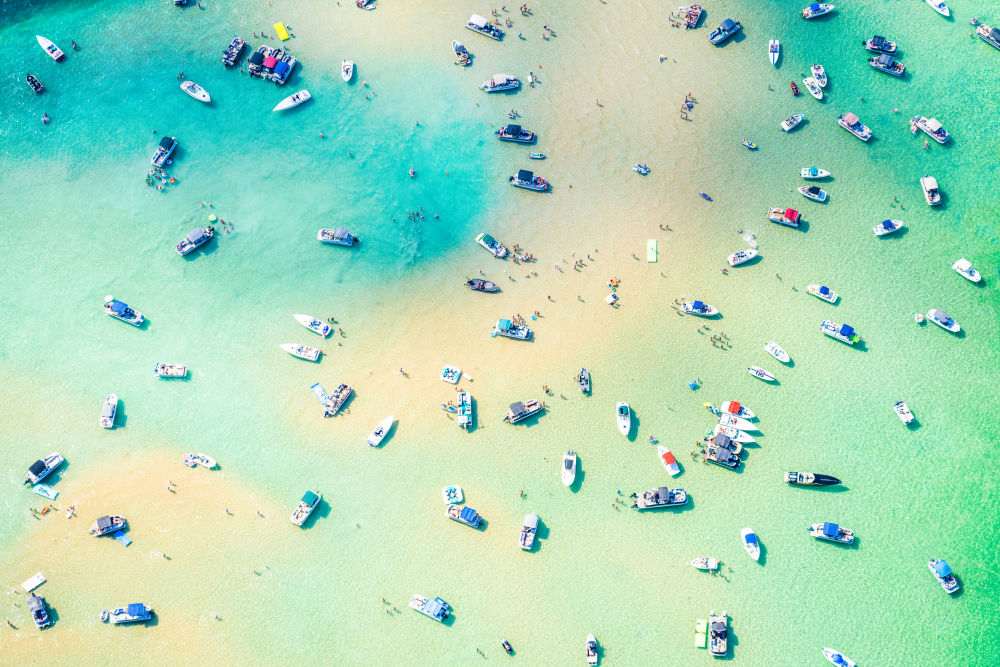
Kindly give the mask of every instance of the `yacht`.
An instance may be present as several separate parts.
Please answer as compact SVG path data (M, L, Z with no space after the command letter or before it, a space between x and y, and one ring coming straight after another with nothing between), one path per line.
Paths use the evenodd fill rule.
M332 332L332 326L317 319L311 316L300 314L294 314L293 316L297 321L308 329L320 335L325 338Z
M741 530L741 536L744 548L750 557L755 561L759 561L760 553L760 545L757 537L751 528L747 527Z
M960 585L946 561L938 559L931 559L927 565L946 593L951 594L956 592L960 589Z
M154 373L157 377L170 378L183 378L187 376L187 369L186 365L178 364L172 364L159 362L154 365Z
M626 402L618 402L616 405L616 420L619 432L624 436L627 437L631 430L631 413L629 404Z
M155 167L162 167L170 162L169 159L176 149L178 145L174 137L163 137L158 146L151 159L151 164Z
M498 41L502 39L504 32L498 27L489 23L485 17L473 14L467 22L466 27L471 30Z
M949 140L951 135L945 130L937 119L921 116L917 116L910 122L918 129L922 131L938 143L943 144Z
M460 42L456 40L452 40L452 48L456 58L457 58L456 63L466 67L471 65L471 57L466 47Z
M974 283L980 282L981 276L979 272L971 266L971 264L967 259L963 258L956 261L951 267L960 275Z
M821 88L825 88L828 83L828 78L824 66L817 64L812 64L810 70L813 77L817 83Z
M505 337L522 340L531 340L533 333L527 326L521 324L516 324L508 319L499 319L496 323L492 333L495 337L497 335Z
M758 256L758 251L754 248L751 248L739 251L729 256L727 260L730 266L738 266L748 262Z
M799 228L801 223L801 214L796 210L789 208L770 208L767 215L768 219L775 223L794 228Z
M821 299L830 303L834 303L838 300L839 296L836 292L831 290L829 287L821 285L807 285L807 292Z
M210 226L196 228L187 234L183 241L176 245L176 251L182 256L189 254L212 239L214 235L214 228Z
M210 94L203 88L192 81L187 81L181 82L180 88L186 93L193 98L204 103L210 103L211 99Z
M820 101L824 94L822 89L814 78L810 76L803 79L803 83L811 95Z
M234 37L231 43L223 53L222 62L226 67L231 67L235 65L239 59L245 47L245 42L242 38Z
M37 94L43 91L44 87L38 78L30 74L26 74L26 81L30 88Z
M471 428L472 418L472 403L471 394L466 391L458 391L456 400L457 406L457 423L461 428L466 429Z
M780 56L780 44L779 40L775 39L771 39L769 42L768 51L771 64L776 66L778 60Z
M27 597L27 607L37 628L43 629L51 625L52 622L48 613L44 598L32 593Z
M893 405L893 410L904 424L911 424L915 419L915 417L908 407L906 403L900 400Z
M684 489L678 488L658 487L643 492L639 494L631 494L635 500L632 507L640 510L679 506L688 503L688 495Z
M721 404L720 411L725 414L728 414L748 420L752 420L756 418L755 413L745 406L738 402L734 401L726 401Z
M823 320L821 324L820 331L826 335L848 344L852 345L863 340L850 325L845 324L841 325L829 320Z
M825 522L811 524L809 528L810 533L814 538L846 544L852 544L854 539L854 534L852 530L842 527L837 524Z
M752 366L747 369L748 373L766 382L771 382L776 380L775 376L763 368L756 366Z
M925 0L925 2L933 8L936 12L945 17L950 17L950 10L947 6L943 0Z
M90 526L89 533L94 536L102 536L107 534L116 532L125 528L127 524L126 519L120 515L106 516L98 517L98 519Z
M311 99L311 95L308 90L303 89L294 94L287 97L281 101L274 107L272 111L281 111L293 108Z
M457 505L451 504L446 508L446 516L455 521L477 529L481 522L481 517L476 510L470 507L461 507Z
M351 247L354 243L360 240L351 234L346 228L326 228L318 230L317 239L323 243Z
M117 395L112 393L106 399L103 405L100 421L100 425L106 429L110 429L114 427L114 425L117 409L118 399Z
M789 484L807 486L826 486L840 484L841 480L832 476L822 474L793 472L786 472L784 475L784 481Z
M502 141L514 142L528 144L535 141L536 136L533 131L523 128L519 125L513 124L509 124L496 130L497 137Z
M994 28L984 25L979 25L976 30L976 34L984 41L998 49L1000 49L1000 29Z
M354 74L354 65L353 61L349 60L343 60L341 73L343 81L348 82L350 81Z
M487 93L504 91L516 89L520 87L520 80L516 77L501 73L496 74L481 85L481 89L485 90Z
M730 438L731 441L743 444L754 444L755 441L751 435L735 428L730 426L726 426L720 423L715 426L712 432L713 435L724 435Z
M63 51L52 42L46 38L36 34L36 40L41 48L55 61L58 62L62 60L65 55Z
M804 114L795 114L782 121L781 125L781 129L787 133L799 125L805 118Z
M905 226L902 221L896 220L885 220L873 227L873 233L877 236L882 236L896 232L903 228Z
M719 561L715 558L707 557L699 557L692 560L690 564L697 569L711 571L718 569L719 565Z
M591 391L591 379L589 371L585 368L581 368L577 378L578 384L580 391L586 394Z
M941 204L942 199L941 196L936 179L925 174L920 180L921 186L922 187L927 205L934 206Z
M855 662L847 658L837 651L831 648L823 648L822 652L828 661L839 667L856 667Z
M418 612L438 622L442 622L449 616L451 609L450 605L439 596L433 600L418 594L414 594L409 602L409 606Z
M514 186L536 191L545 191L549 189L550 185L547 180L539 176L535 176L531 171L520 169L517 174L509 177L509 182Z
M767 352L783 363L790 363L790 358L786 351L778 344L774 341L770 341L763 347Z
M733 19L727 18L721 22L719 26L708 35L708 38L713 45L718 45L724 42L742 30L742 25Z
M500 292L500 288L493 282L480 279L467 279L466 284L471 290L492 293Z
M720 466L735 469L739 466L740 460L739 455L742 450L742 444L733 441L724 434L718 434L713 437L709 438L706 448L706 460Z
M512 424L522 421L544 410L544 405L536 399L529 399L522 402L517 402L510 404L504 420Z
M801 10L801 16L805 19L812 19L826 14L832 11L836 7L832 4L824 3L813 3Z
M905 72L905 67L902 63L896 62L890 54L882 54L881 55L872 57L868 59L870 66L878 70L896 77L902 77Z
M759 431L759 429L756 425L744 418L726 413L719 414L718 424L738 429L742 431Z
M863 44L867 51L878 53L893 54L897 52L897 44L879 35L875 35L863 43Z
M872 137L872 133L871 129L861 123L858 116L852 113L847 113L842 115L838 116L838 124L858 138L866 142Z
M822 179L830 176L832 174L828 171L817 167L809 167L801 169L801 178L809 180Z
M537 532L537 528L539 519L538 515L534 513L530 513L525 516L523 526L520 533L519 542L519 546L524 550L530 550L533 546Z
M393 415L390 415L378 423L368 437L366 442L372 447L379 447L392 428L393 424L395 420Z
M945 311L938 309L931 309L927 314L927 318L939 326L953 333L960 331L960 325L952 319Z
M356 0L356 6L363 9L369 11L374 11L377 7L375 6L376 0Z
M301 527L321 502L322 496L320 493L309 490L307 490L291 515L290 520L294 525Z
M585 645L587 664L590 666L596 666L598 663L598 644L594 634L588 634Z
M281 349L296 357L310 361L317 361L322 351L317 348L301 344L284 343L279 345Z
M728 620L725 610L721 615L717 615L712 610L709 617L709 627L710 633L709 640L709 650L715 656L725 656L728 651Z
M126 607L110 610L109 619L112 624L120 624L146 621L152 618L153 611L152 607L143 603L130 603Z
M704 317L713 317L719 313L718 309L701 301L696 300L694 301L688 301L681 304L682 311L688 314L696 315Z
M563 457L562 464L561 478L563 485L569 487L574 483L576 476L578 459L576 454L573 450L569 450Z
M278 85L285 85L292 71L297 63L296 58L290 54L284 53L281 58L274 66L273 73L269 79Z
M62 465L65 460L58 452L54 452L42 460L38 460L29 467L24 484L34 485L39 483L60 466Z
M508 253L507 248L501 243L488 234L482 233L476 237L476 242L488 250L496 257L502 259L506 257Z
M671 476L677 476L681 472L678 464L674 456L669 449L661 445L659 445L657 449L658 456L666 469Z
M109 295L105 297L104 308L105 313L110 316L137 327L143 326L144 316L140 313L130 308L123 302L116 300L113 296Z

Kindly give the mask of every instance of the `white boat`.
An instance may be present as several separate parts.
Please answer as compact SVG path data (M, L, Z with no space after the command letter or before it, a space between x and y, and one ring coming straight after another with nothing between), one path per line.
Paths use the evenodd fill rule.
M780 55L780 44L779 40L775 39L771 39L769 42L768 53L769 51L769 57L771 64L776 66Z
M693 301L687 301L682 303L681 306L682 311L688 314L696 315L704 317L713 317L719 313L718 309L708 304L698 300Z
M349 82L353 76L354 72L354 65L353 61L349 60L342 60L342 68L341 72L342 78L345 82Z
M817 167L807 167L801 169L801 177L804 179L820 179L828 177L832 174L828 171Z
M324 337L328 336L332 330L332 327L328 324L318 320L316 318L302 314L295 314L294 317L298 322L310 330Z
M311 96L308 90L303 89L287 97L277 104L273 109L273 111L283 111L297 106L311 99Z
M927 318L939 326L951 332L955 333L960 330L959 324L944 311L939 309L931 309L927 314Z
M208 469L212 469L216 467L217 463L215 459L202 453L189 453L184 456L184 463L192 468L199 465Z
M720 423L715 426L712 433L713 435L717 435L721 434L727 436L731 441L743 444L755 444L754 438L749 434L730 426L725 426Z
M794 114L781 122L781 129L787 133L799 125L805 118L804 114Z
M730 266L738 266L748 262L758 256L758 251L754 248L751 248L739 251L729 256L727 260Z
M866 142L872 137L872 132L870 128L861 123L859 117L852 113L847 113L842 115L838 116L838 124L858 138Z
M834 303L838 300L839 296L836 292L825 286L821 285L807 285L807 292L821 299L830 303Z
M747 370L750 374L762 380L770 382L777 380L774 376L763 368L756 366L750 366Z
M967 259L963 258L956 261L951 267L960 275L974 283L980 282L981 276L979 272L971 266L971 264Z
M155 363L154 374L159 377L170 378L186 377L187 373L187 366L179 364Z
M530 513L525 516L523 525L519 539L519 546L524 550L530 550L533 546L534 541L537 533L537 528L539 519L536 513Z
M658 456L666 469L672 476L677 476L681 472L678 464L673 454L664 446L661 445L657 447Z
M950 17L950 10L945 3L941 0L925 0L925 2L933 8L936 12L945 17Z
M816 79L810 76L802 80L807 89L815 98L819 100L823 98L823 91L816 80Z
M845 324L839 324L830 320L822 320L820 328L820 332L828 336L850 345L853 345L864 340L857 333L851 325Z
M823 66L818 64L813 64L810 69L813 78L821 88L826 88L828 81L827 75Z
M707 557L699 557L692 560L690 564L694 567L701 570L712 571L718 569L719 565L719 561L715 558Z
M873 233L877 236L882 236L896 232L903 228L905 226L902 221L896 220L884 220L883 222L873 227Z
M749 556L755 561L759 561L760 551L760 546L756 535L751 528L747 527L741 530L741 536L743 543L743 545Z
M464 502L464 495L460 486L454 485L450 485L442 488L442 495L443 501L447 504L458 504Z
M826 14L833 10L835 6L833 4L823 3L813 3L802 9L801 14L802 18L807 19L812 19Z
M460 390L457 394L457 404L456 408L457 416L457 422L460 427L466 429L470 428L472 423L472 401L470 392Z
M618 429L622 435L627 437L629 435L631 428L631 416L629 404L626 402L618 402L616 406L616 417Z
M915 417L908 407L906 403L901 400L893 405L893 410L904 424L911 424L915 419Z
M293 524L302 527L305 522L314 511L322 499L322 495L317 492L307 490L291 515L290 520Z
M935 206L940 204L942 200L936 179L925 174L920 180L921 186L923 190L926 202L930 206Z
M598 652L597 654L598 647L597 640L593 634L588 634L586 641L586 656L588 665L593 666L598 664Z
M831 648L823 648L822 652L828 661L839 667L855 667L855 662L847 658L837 651Z
M1000 29L990 27L984 24L980 24L976 30L976 34L984 41L998 49L1000 49Z
M317 361L322 350L310 346L299 344L286 343L278 345L281 349L296 357L310 361Z
M936 118L929 118L922 116L918 116L911 120L911 129L914 127L922 131L940 144L945 144L950 140L951 135Z
M816 186L802 186L797 189L803 196L818 202L825 202L828 196L827 192Z
M520 87L520 82L517 77L501 73L496 74L481 85L481 89L489 93L516 89Z
M771 221L782 225L794 228L799 228L801 224L801 213L794 209L775 207L768 210L767 218Z
M489 251L498 259L502 259L507 256L508 252L507 248L500 242L488 234L482 233L476 237L476 242Z
M563 457L562 462L561 478L563 485L569 487L574 483L576 476L578 458L576 454L573 450L569 450Z
M191 97L202 102L207 103L211 102L211 98L208 92L203 88L192 81L187 81L181 82L180 88Z
M734 401L726 401L721 404L720 409L722 413L732 415L749 420L755 419L756 417L755 413L745 406L738 402Z
M123 302L116 299L111 295L105 296L104 309L105 313L110 316L137 327L141 327L145 320L144 316L139 312L134 310Z
M747 419L742 417L726 413L719 415L718 424L729 427L733 427L742 431L759 431L759 428Z
M373 430L369 435L366 442L372 447L378 447L383 441L388 434L392 427L394 422L394 416L390 415L381 421Z
M58 62L65 56L64 52L48 39L39 35L36 35L36 39L38 43L52 59Z
M100 423L103 428L110 429L114 427L118 401L118 396L112 393L107 397L102 409Z
M784 349L774 341L769 341L764 347L765 350L774 357L783 363L789 363L790 357Z

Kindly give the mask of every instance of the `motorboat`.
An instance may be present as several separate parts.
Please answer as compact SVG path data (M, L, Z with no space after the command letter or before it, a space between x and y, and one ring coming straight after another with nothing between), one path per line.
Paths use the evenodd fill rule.
M771 64L776 66L780 55L780 44L779 40L775 39L771 39L769 42L768 51Z
M858 117L852 113L847 113L842 115L838 116L838 124L858 138L866 142L872 137L872 133L871 129L861 123Z
M445 504L455 504L462 503L464 499L464 495L460 486L454 485L450 485L442 488L442 498Z
M481 522L481 517L476 510L470 507L461 507L457 505L451 504L446 508L446 516L455 521L477 529Z
M193 468L199 465L210 470L216 468L217 463L215 459L203 453L186 453L183 459L184 463L189 467Z
M841 341L852 346L857 343L863 340L850 325L844 324L838 324L830 320L823 320L820 327L820 331L826 335Z
M377 0L356 0L356 7L369 11L373 11L377 8L375 4Z
M754 438L749 434L730 426L725 426L720 423L715 426L712 432L712 435L717 435L721 434L729 437L731 441L743 444L755 444Z
M905 227L903 222L898 220L885 220L873 227L873 233L877 236L884 236L898 231Z
M343 81L348 82L351 80L354 74L354 65L353 61L344 59L342 62L341 74Z
M191 97L202 102L207 103L211 103L211 98L208 92L203 88L192 81L187 81L181 82L180 88Z
M998 49L1000 49L1000 29L988 27L984 24L978 26L975 33L984 41Z
M734 470L740 465L740 459L739 455L742 450L742 445L732 440L724 434L717 434L709 439L705 452L705 460L714 464Z
M699 557L692 560L690 564L697 569L708 571L713 571L719 568L719 562L716 558L706 557Z
M790 86L793 96L796 96L800 95L800 91L797 85L794 81L790 81Z
M816 186L802 186L797 189L804 197L819 202L825 202L827 199L827 192Z
M563 457L562 461L561 480L564 486L570 487L574 482L576 477L578 461L578 457L573 450L569 450Z
M123 624L127 623L147 621L151 619L154 612L152 607L143 603L131 603L124 607L111 610L109 614L110 623L115 624Z
M100 424L104 429L113 429L117 410L118 396L113 393L108 395L103 405L100 420Z
M670 450L660 444L657 448L658 457L670 475L676 476L681 473L679 465Z
M893 409L896 414L904 424L911 424L915 419L915 417L908 407L906 403L900 400L893 405Z
M54 452L44 458L33 463L29 468L26 475L25 484L33 485L39 483L65 462L65 459L58 452Z
M946 561L939 559L931 559L928 563L929 568L946 593L951 594L955 593L960 589L960 585Z
M62 60L65 55L63 51L52 42L43 36L36 35L36 39L41 48L55 61L58 62Z
M631 413L629 404L626 402L618 402L616 405L616 420L619 432L624 436L627 437L631 430Z
M38 78L30 74L26 74L26 81L30 88L37 94L43 91L44 87Z
M730 427L744 431L759 431L758 427L747 419L742 417L738 417L734 415L726 413L719 414L718 424L723 426Z
M579 388L581 392L586 393L591 392L591 379L589 371L585 368L581 368L577 378Z
M632 170L637 173L641 175L646 175L650 172L650 168L644 164L637 163L632 166Z
M522 402L517 402L510 404L504 420L511 424L515 424L543 411L546 407L536 399L529 399Z
M317 361L322 351L321 349L301 344L284 343L279 345L281 349L294 356L309 361Z
M317 319L311 316L302 314L294 314L293 316L297 321L308 329L324 337L328 336L332 330L332 326Z
M360 241L345 228L325 228L319 230L317 234L317 240L327 244L339 245L349 247L353 246L354 243Z
M790 358L786 351L778 344L774 341L770 341L764 346L764 350L783 363L790 363Z
M468 20L466 26L468 29L498 41L502 39L504 32L499 27L489 23L485 17L473 14Z
M805 19L813 19L831 12L836 7L832 4L826 3L813 3L801 10L801 16Z
M708 35L709 40L713 45L718 45L724 42L742 30L742 25L733 19L727 18L721 22L719 26Z
M921 116L917 116L910 122L918 129L922 131L929 136L935 141L940 144L944 144L949 140L951 136L948 131L943 128L941 124L937 119Z
M339 384L336 390L331 395L327 395L324 389L319 383L315 383L311 388L324 407L324 417L334 417L339 410L349 398L353 391L352 387L344 383Z
M116 532L125 528L127 524L126 519L120 515L107 516L107 515L98 518L91 526L88 532L93 536L97 537Z
M452 384L457 384L462 374L461 368L451 365L445 365L441 372L440 379L445 382Z
M784 481L789 484L807 486L826 486L840 484L841 480L832 476L822 474L793 472L786 472L784 475Z
M821 88L825 88L828 83L828 78L824 67L819 64L814 64L809 67L813 78Z
M530 550L533 546L536 535L539 518L536 513L530 513L525 516L519 539L519 546L524 550Z
M235 66L241 55L245 47L245 41L239 37L234 37L227 49L223 52L222 63L227 67Z
M905 72L905 67L902 63L896 62L890 54L882 54L868 59L870 66L878 70L896 77L902 77Z
M471 427L472 421L472 401L471 394L465 390L457 392L456 402L457 422L460 428L467 429Z
M442 622L450 615L451 609L450 605L440 597L434 598L433 600L418 594L414 594L409 602L409 607L426 616L438 622Z
M824 169L816 167L807 167L802 169L800 174L803 179L808 179L812 180L825 178L831 176L830 172Z
M496 257L502 259L506 257L508 253L507 248L501 243L486 233L481 233L475 239L477 243L488 250Z
M162 137L151 159L151 164L155 167L161 168L170 162L170 157L176 149L178 144L174 137Z
M688 502L688 495L684 489L679 488L657 487L638 494L632 494L634 501L632 507L639 510L654 509L684 505Z
M278 85L284 85L287 81L292 71L297 63L295 57L285 52L274 66L273 73L270 77L271 81Z
M855 667L855 662L847 658L837 651L831 648L823 648L822 652L829 662L840 667Z
M311 95L308 90L303 89L287 97L278 103L273 109L273 111L281 111L293 108L311 99Z
M154 373L157 377L168 378L182 378L187 376L187 366L180 364L174 364L159 362L154 365Z
M807 292L810 294L830 303L836 303L839 297L839 295L828 287L823 285L807 285Z
M741 140L742 145L749 150L757 150L757 145L753 142L745 138Z
M33 593L27 597L27 607L33 621L37 628L43 629L49 626L52 622L48 613L45 599Z
M501 638L500 643L503 648L508 655L513 655L513 649L509 642L505 638Z
M535 141L536 137L535 133L516 124L509 124L496 130L496 135L501 141L505 141L529 144Z
M787 118L781 122L781 129L787 133L799 125L805 118L804 114L795 114Z
M545 191L549 189L550 185L547 180L539 176L535 176L531 171L521 169L516 175L509 176L509 182L514 186L536 191Z
M797 210L789 208L770 208L767 216L770 221L786 226L794 228L799 228L801 223L801 215Z
M533 153L529 153L529 159L542 160L546 159L546 157L543 153L531 152Z
M393 415L390 415L378 423L368 437L366 442L372 447L379 447L392 428L395 419Z
M261 76L264 60L272 56L272 49L265 45L261 45L248 59L248 73L252 76Z
M738 266L748 262L758 256L758 251L754 248L751 248L742 250L728 256L727 260L730 266Z
M709 649L712 654L716 656L725 656L728 651L728 620L725 610L721 615L717 615L712 610L709 617Z
M295 525L301 527L318 506L322 500L322 495L316 491L307 490L294 510L289 520Z
M852 544L854 539L854 534L852 530L842 527L837 524L825 522L811 524L808 530L814 538L846 544Z
M533 333L528 327L523 324L515 324L512 320L503 318L497 321L491 334L494 336L498 335L504 337L522 340L531 340Z
M479 279L470 279L465 282L469 288L474 291L488 292L492 293L499 292L500 288L493 282Z
M516 89L520 87L520 80L515 76L500 73L483 82L480 88L489 93Z
M897 44L879 35L875 35L863 43L865 48L870 52L892 54L896 53L897 49Z
M979 272L971 266L971 264L967 259L963 258L953 263L952 268L960 275L974 283L980 282L981 276Z
M585 645L587 664L590 666L594 666L598 664L598 644L594 634L588 634Z
M945 3L941 0L925 0L925 2L933 8L936 12L945 17L950 17L950 10Z
M697 27L704 10L700 5L692 4L686 10L682 10L684 17L684 21L685 29L693 29Z
M756 366L752 366L747 369L748 373L764 381L769 382L775 381L777 379L771 373L764 369L760 367Z
M927 314L927 318L939 326L951 332L956 333L960 330L959 324L944 311L939 309L931 309Z
M456 58L456 63L466 67L471 65L471 57L466 47L460 42L454 39L451 43L454 54Z
M187 234L181 242L176 245L176 250L181 256L185 256L205 244L213 238L215 229L210 226L196 228Z
M760 545L757 537L751 528L747 527L741 530L741 536L744 548L748 554L754 561L758 561L760 556Z
M756 418L755 413L745 406L738 402L734 401L724 401L720 407L720 411L725 414L729 414L748 420L752 420Z
M708 304L698 300L686 301L681 304L681 309L684 313L706 317L715 317L719 312L717 308Z
M816 79L810 76L803 79L803 83L812 96L819 100L823 99L823 91L816 80Z
M920 181L927 204L931 206L935 206L941 204L942 198L935 178L924 174Z

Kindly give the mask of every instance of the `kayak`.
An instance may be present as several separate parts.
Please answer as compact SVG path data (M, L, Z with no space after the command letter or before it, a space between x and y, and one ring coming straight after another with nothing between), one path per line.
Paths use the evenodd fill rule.
M699 195L704 199L708 201L713 201L711 197L707 194L703 192L699 191Z

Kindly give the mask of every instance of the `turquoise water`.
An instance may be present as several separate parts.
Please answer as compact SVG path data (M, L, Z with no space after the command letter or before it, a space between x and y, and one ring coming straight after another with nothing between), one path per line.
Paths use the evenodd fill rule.
M0 44L19 61L3 82L2 181L6 258L1 265L0 372L5 418L0 420L8 493L0 495L0 554L12 586L44 566L50 581L42 591L60 611L60 622L42 638L55 650L79 634L101 637L94 610L119 597L141 597L159 609L160 625L114 642L152 662L192 658L161 643L196 629L215 662L288 662L322 653L330 662L470 662L498 658L501 635L531 664L581 662L588 631L604 645L602 664L709 661L690 641L695 619L725 608L733 619L733 659L748 664L822 664L818 648L834 645L860 664L990 664L996 651L996 488L990 466L997 364L995 90L965 82L970 72L990 72L1000 53L968 35L970 7L957 2L950 23L921 3L853 3L820 22L801 22L796 3L709 5L709 28L729 14L743 22L746 36L715 50L699 31L670 30L660 5L555 3L515 26L529 38L495 44L460 28L467 13L488 8L386 2L374 13L316 3L270 9L234 2L184 10L122 2L8 7ZM100 550L73 534L52 554L27 553L36 525L16 487L28 462L55 448L71 461L60 481L68 500L85 491L87 475L122 461L113 476L133 490L138 470L155 478L152 490L119 500L133 518L134 551ZM739 474L695 464L685 455L711 421L701 403L740 398L758 413L763 433ZM300 68L283 89L222 67L217 57L235 32L245 37L278 19L292 25ZM162 509L160 477L184 481L185 468L149 471L144 455L206 450L222 462L219 494L186 519ZM679 455L692 504L681 512L641 515L611 508L617 495L668 483L646 436L654 433ZM452 390L435 379L442 363L457 363L473 376L479 425L465 435L436 410ZM347 337L329 339L320 366L297 363L276 350L278 342L316 343L289 315L336 315ZM718 305L732 350L717 351L667 305L682 294ZM497 145L488 133L512 105L541 136L546 163L526 164L524 148ZM492 260L470 240L483 229L536 251L538 279ZM860 40L876 31L898 41L909 75L898 81L868 68ZM439 488L457 481L490 525L479 534L444 520ZM412 592L444 596L455 608L455 624L441 628L411 612L385 615L380 597L402 608ZM161 193L143 185L150 154L163 133L182 144L170 172L180 182ZM495 317L542 309L534 344L490 340L484 332ZM347 416L324 422L307 387L319 379L328 389L345 380L358 389ZM526 428L499 424L506 403L540 394L541 384L553 386L549 413ZM186 260L172 246L211 212L236 225ZM495 71L525 73L539 65L540 86L489 99L475 88ZM305 532L289 531L285 517L305 488L322 489L329 507ZM815 205L794 193L799 168L813 163L833 171L828 205ZM816 60L830 73L829 99L791 98L787 85ZM915 113L939 117L955 138L924 151L905 123ZM850 550L810 540L804 527L826 519L856 529L859 544ZM837 474L844 490L787 489L779 480L789 468ZM557 186L549 196L509 191L505 175L533 165ZM724 256L744 246L738 228L757 233L763 261L720 275ZM99 312L107 292L125 300L151 319L140 332ZM948 600L925 568L930 557L947 558L965 586L962 595ZM824 317L853 324L868 343L853 350L815 332ZM461 279L483 268L505 288L492 302L461 291ZM558 458L570 446L580 452L583 480L575 493L557 483ZM328 248L314 241L317 228L344 225L364 239L357 249ZM121 395L125 427L107 433L96 426L100 404L111 390ZM515 543L521 519L530 510L543 520L538 551L522 554ZM401 421L382 451L361 444L370 427L392 410ZM772 226L763 213L779 204L803 210L807 232ZM866 146L836 126L836 115L856 112L877 136ZM935 306L963 324L960 338L911 318ZM150 371L158 359L189 364L189 382L157 382ZM613 428L617 400L631 401L638 424L627 444ZM938 211L923 205L918 178L934 172L947 199ZM212 92L213 105L199 105L176 89L180 70ZM738 536L752 525L764 544L763 566L744 559ZM284 116L269 112L278 100L304 87L317 99ZM726 562L728 581L691 570L688 560L710 554ZM598 309L608 275L622 275L622 310ZM896 238L874 239L869 228L886 217L902 218L910 229ZM968 284L948 268L963 255L984 273L985 287ZM599 248L586 271L557 273L551 263ZM652 237L660 238L660 263L640 266L628 257ZM477 58L468 71L452 66L449 41L461 38ZM582 364L594 373L594 394L582 399L568 378ZM834 308L803 292L812 281L830 284L843 298ZM37 32L68 50L65 63L51 63L33 41ZM759 349L769 339L782 343L796 363L784 369ZM900 398L909 402L921 425L907 431L890 412ZM771 369L781 384L769 388L742 372L751 363ZM676 118L676 107L689 90L699 99L688 124ZM776 71L765 58L768 38L781 38L785 53ZM36 73L49 90L36 99L24 84L22 70ZM359 63L355 81L345 86L337 73L345 56ZM793 111L809 121L787 136L777 124ZM627 171L637 159L654 167L644 180ZM150 562L150 549L170 551L171 563ZM252 501L278 509L255 521ZM550 42L536 38L544 22L558 31ZM738 147L745 135L761 146L755 154ZM223 504L235 508L234 520L221 526Z

